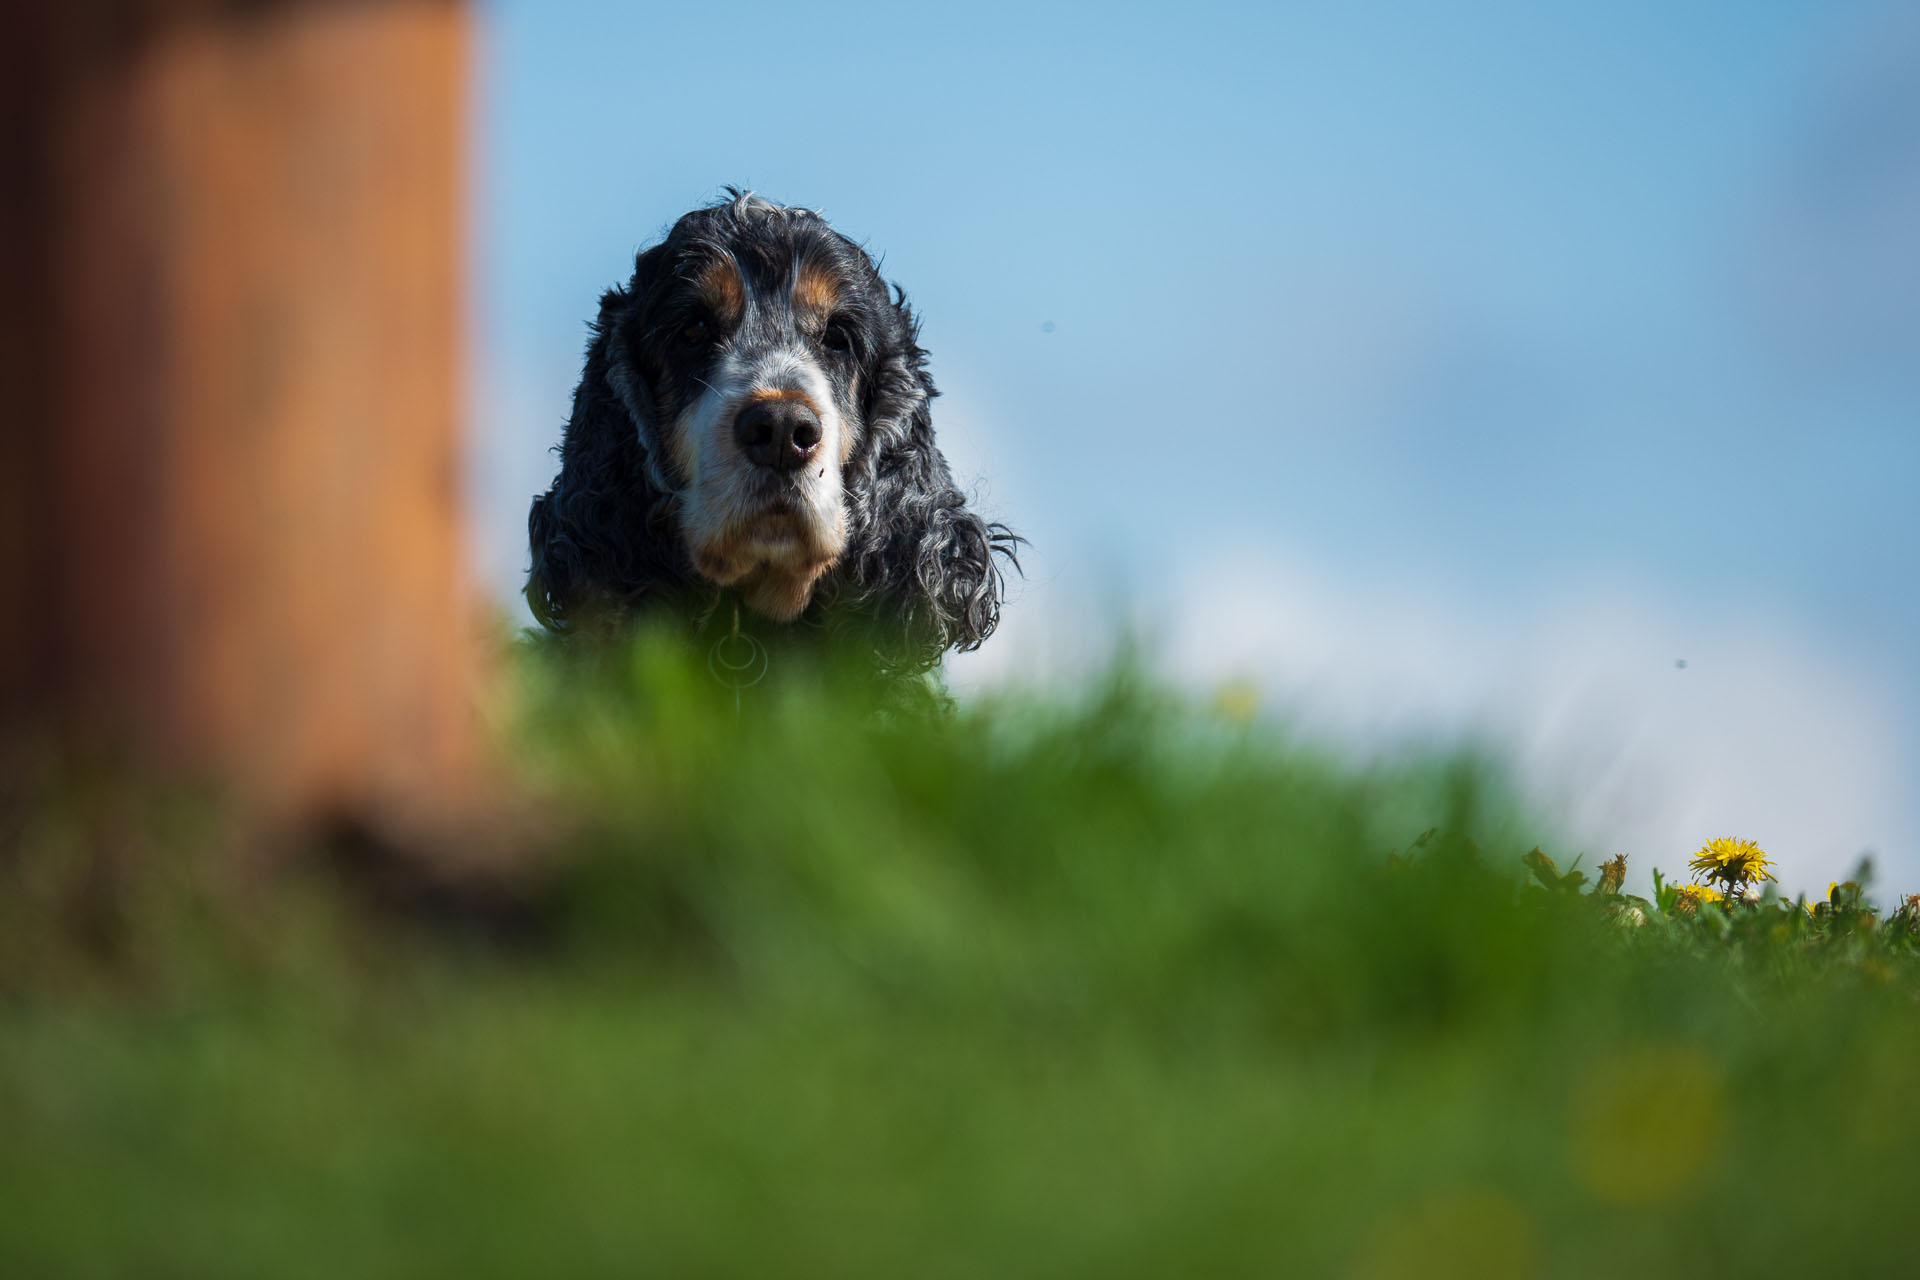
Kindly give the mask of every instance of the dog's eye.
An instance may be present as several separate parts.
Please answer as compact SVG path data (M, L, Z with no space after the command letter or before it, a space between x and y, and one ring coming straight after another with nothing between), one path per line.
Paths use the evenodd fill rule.
M682 327L679 336L681 341L688 346L703 346L710 340L712 335L712 326L704 319L694 319Z
M829 350L844 354L853 352L855 348L855 340L851 328L843 322L837 320L829 322L820 341Z

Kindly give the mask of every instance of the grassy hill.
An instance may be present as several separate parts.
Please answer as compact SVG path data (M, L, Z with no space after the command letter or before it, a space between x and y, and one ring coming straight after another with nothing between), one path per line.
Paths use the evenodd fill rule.
M740 714L698 661L656 642L586 660L523 652L501 724L518 784L538 797L472 841L522 852L504 871L455 877L418 868L363 831L291 837L274 871L236 872L220 807L69 763L21 775L0 856L0 1276L1607 1276L1899 1274L1913 1267L1911 1216L1920 1141L1920 962L1911 907L1878 913L1846 886L1828 903L1683 904L1671 889L1633 900L1561 871L1568 860L1481 761L1432 757L1359 770L1231 707L1193 707L1127 670L1069 699L1006 695L941 719L874 710L827 673L801 673L748 690Z

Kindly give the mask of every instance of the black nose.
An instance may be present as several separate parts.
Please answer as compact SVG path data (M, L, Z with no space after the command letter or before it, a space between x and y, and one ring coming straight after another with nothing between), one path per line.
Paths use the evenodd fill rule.
M807 464L817 452L822 438L821 424L815 412L804 402L792 399L756 401L739 414L734 425L735 438L746 457L756 465L780 471L794 470Z

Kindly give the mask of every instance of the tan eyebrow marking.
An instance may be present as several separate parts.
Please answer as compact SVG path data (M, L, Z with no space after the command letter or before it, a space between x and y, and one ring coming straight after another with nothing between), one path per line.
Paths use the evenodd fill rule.
M801 265L796 277L793 292L793 301L797 317L804 321L822 322L830 314L839 301L840 287L838 278L830 269L811 263Z
M696 295L713 311L717 319L730 326L739 322L745 307L745 289L737 267L730 259L716 259L703 268L694 281Z

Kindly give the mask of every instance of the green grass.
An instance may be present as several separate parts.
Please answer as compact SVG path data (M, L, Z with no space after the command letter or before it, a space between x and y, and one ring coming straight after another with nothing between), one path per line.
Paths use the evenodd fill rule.
M379 874L239 874L218 807L61 769L26 790L0 858L0 1276L1012 1276L1897 1274L1909 1269L1920 1108L1920 971L1908 915L1871 916L1847 893L1815 919L1793 903L1620 918L1626 900L1523 880L1521 857L1543 834L1482 760L1432 757L1361 770L1270 728L1239 725L1122 672L1075 700L1006 696L940 721L874 712L824 675L753 689L739 718L700 668L657 641L591 661L527 651L514 665L513 772L541 795L539 823L514 826L533 870L473 890L395 894Z

